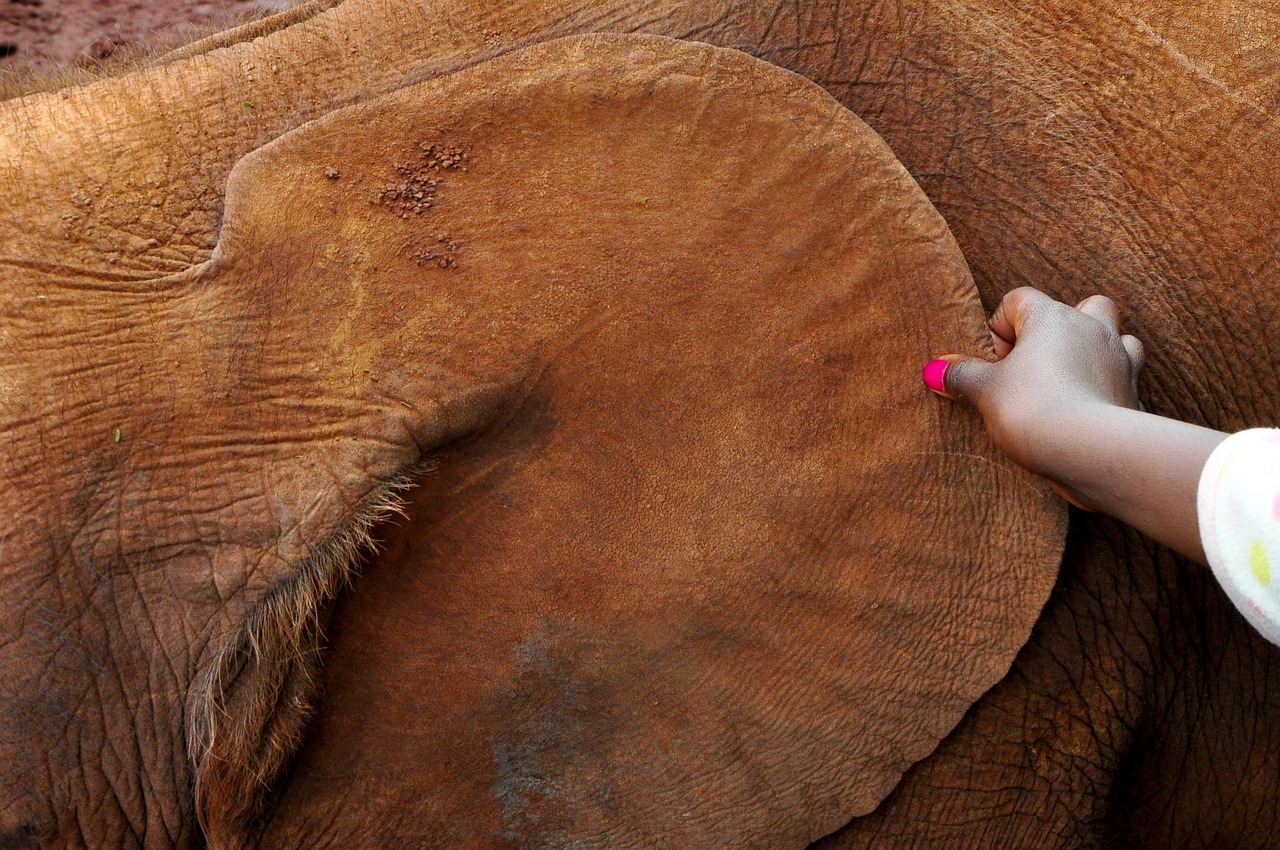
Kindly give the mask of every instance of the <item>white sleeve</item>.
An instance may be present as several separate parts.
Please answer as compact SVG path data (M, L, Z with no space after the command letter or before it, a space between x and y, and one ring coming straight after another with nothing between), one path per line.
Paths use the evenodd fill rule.
M1231 435L1214 450L1201 473L1197 495L1198 524L1208 564L1229 598L1253 627L1273 643L1280 644L1280 429L1251 429Z

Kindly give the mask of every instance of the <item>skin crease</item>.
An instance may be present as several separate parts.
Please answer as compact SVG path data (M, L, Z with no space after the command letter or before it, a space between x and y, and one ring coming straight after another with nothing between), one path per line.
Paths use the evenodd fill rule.
M989 320L998 362L954 355L946 356L945 395L967 401L979 409L995 444L1018 464L1049 479L1062 496L1077 507L1111 515L1202 564L1206 562L1196 517L1196 492L1200 470L1226 433L1140 411L1137 390L1144 357L1141 342L1131 335L1121 335L1119 310L1110 298L1094 294L1071 309L1030 287L1016 289L1006 295Z
M1032 284L1069 305L1106 284L1152 356L1140 379L1149 412L1225 432L1276 421L1277 255L1265 235L1280 200L1273 103L1274 52L1265 48L1277 20L1274 5L1043 3L897 4L868 13L856 6L779 8L776 15L756 15L742 5L458 6L426 16L404 9L362 16L379 34L340 20L321 40L315 29L207 55L200 66L183 65L81 91L5 106L6 127L55 126L60 134L17 152L8 136L0 150L23 180L6 187L10 215L34 225L0 253L63 257L71 268L105 256L141 280L207 258L226 172L246 152L336 103L399 84L405 72L372 60L382 43L436 73L486 53L577 28L640 29L744 46L818 81L877 130L912 171L954 230L989 310L1013 287ZM1104 516L1074 513L1060 584L1009 677L985 696L933 756L916 766L879 810L822 844L826 847L1274 847L1280 668L1200 569ZM82 250L95 234L68 240L65 216L81 214L69 188L80 171L102 179L106 191L94 201L119 215L94 252ZM94 171L94 152L104 148L147 168ZM170 759L182 777L181 745L163 741L149 760ZM170 728L181 711L153 704L159 728ZM263 71L281 50L299 59L273 75ZM163 816L184 837L178 807ZM121 373L113 385L131 387L138 379ZM198 646L201 635L172 636ZM104 415L103 434L119 418Z

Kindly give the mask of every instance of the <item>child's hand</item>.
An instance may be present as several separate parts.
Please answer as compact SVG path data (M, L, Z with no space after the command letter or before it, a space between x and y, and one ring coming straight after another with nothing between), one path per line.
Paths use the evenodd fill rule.
M1009 292L989 320L998 363L973 358L951 354L924 366L925 383L949 398L963 398L978 407L994 443L1017 464L1049 478L1061 494L1077 506L1093 508L1072 484L1073 458L1062 456L1074 441L1064 438L1071 429L1091 426L1096 417L1105 417L1117 408L1140 409L1135 385L1143 363L1143 347L1135 337L1119 333L1119 314L1113 300L1096 294L1072 308L1032 288L1024 287Z

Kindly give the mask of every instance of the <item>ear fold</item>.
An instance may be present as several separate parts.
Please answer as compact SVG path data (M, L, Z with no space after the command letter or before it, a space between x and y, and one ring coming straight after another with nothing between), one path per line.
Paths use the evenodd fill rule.
M736 52L651 37L592 36L552 42L325 117L247 156L231 175L221 245L191 298L221 316L247 423L270 454L262 480L284 529L277 559L253 572L248 611L195 695L200 810L214 842L236 843L263 803L241 789L270 785L298 738L307 707L319 608L346 573L350 549L407 468L438 446L484 428L484 435L444 451L445 464L415 503L414 539L425 556L373 570L399 593L372 597L404 615L391 621L357 602L343 616L386 623L363 633L388 651L335 670L334 699L363 718L324 716L344 730L304 760L282 820L334 791L308 783L308 768L332 758L400 756L398 805L418 806L424 834L447 827L506 836L520 846L632 846L638 830L692 846L800 846L876 805L910 763L928 753L975 699L1006 672L1052 587L1065 519L1061 505L990 451L973 417L922 392L915 371L930 352L986 347L977 296L947 228L878 137L810 82ZM341 699L384 682L417 683L373 705ZM575 699L557 732L536 708L560 693ZM419 730L411 741L387 744L387 717Z

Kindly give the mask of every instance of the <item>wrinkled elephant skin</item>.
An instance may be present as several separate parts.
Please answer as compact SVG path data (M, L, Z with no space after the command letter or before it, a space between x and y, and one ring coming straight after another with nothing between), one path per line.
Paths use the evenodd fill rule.
M1273 847L1280 814L1280 668L1200 570L1101 518L1074 517L1060 578L1028 639L1056 567L1062 506L990 453L971 415L919 393L913 371L938 350L985 350L980 305L1025 282L1071 300L1101 288L1122 299L1148 349L1147 408L1227 430L1275 421L1276 254L1266 235L1280 199L1272 102L1276 8L1077 3L763 6L718 2L447 4L323 0L191 46L138 74L2 105L0 141L8 214L0 225L0 262L9 295L0 332L3 499L0 576L0 846L434 846L447 847L802 846L850 821L821 847ZM739 48L815 81L882 135L946 219L978 281L975 293L947 229L874 134L800 80L739 55L668 42L584 39L503 55L560 35L638 31ZM370 527L389 545L330 611ZM410 480L406 521L374 527Z

